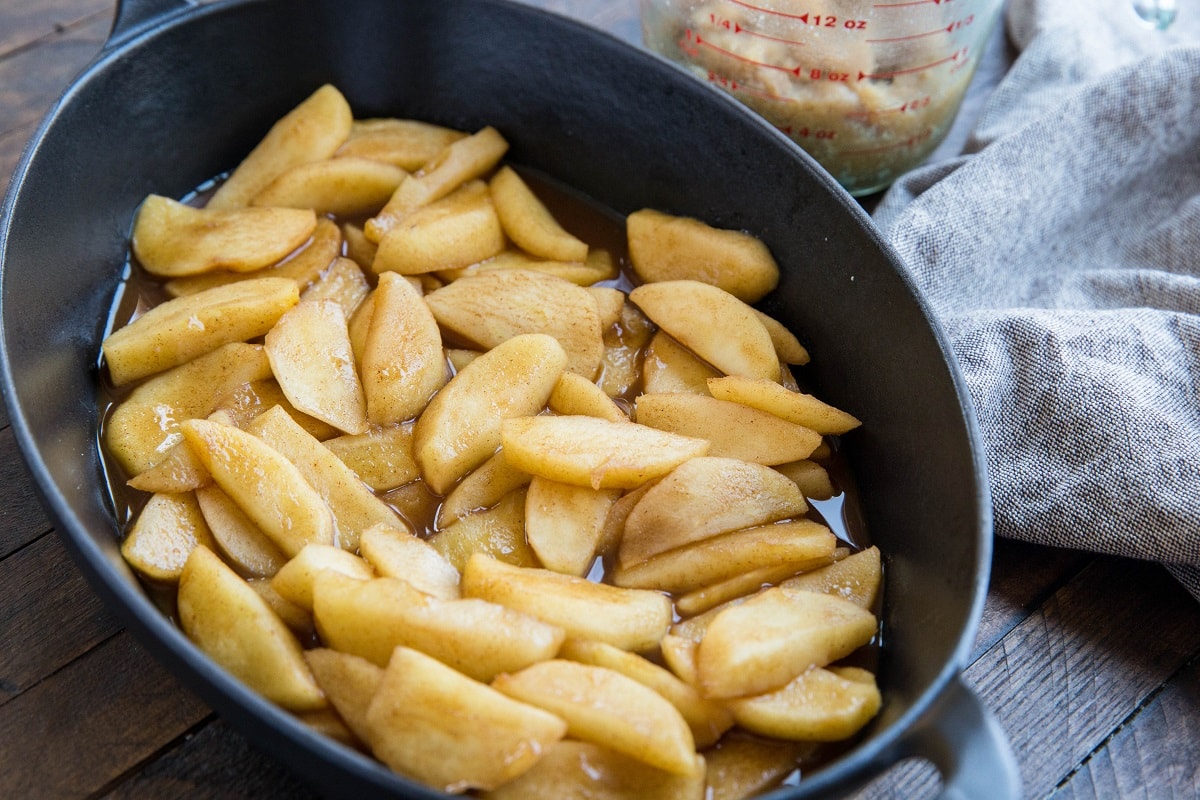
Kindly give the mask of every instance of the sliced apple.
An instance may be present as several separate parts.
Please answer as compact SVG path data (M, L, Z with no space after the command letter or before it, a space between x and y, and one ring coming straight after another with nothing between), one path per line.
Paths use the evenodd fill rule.
M143 576L153 581L168 583L177 582L191 551L200 546L214 548L215 542L194 495L190 492L175 494L155 494L147 502L121 546L121 552L126 561Z
M702 697L693 686L686 683L665 668L640 655L623 650L601 642L568 639L560 649L559 658L606 668L620 673L652 689L675 706L689 726L697 749L704 749L714 744L734 723L732 715L723 704Z
M447 381L448 371L437 324L420 295L407 280L393 273L383 273L373 294L370 320L361 355L361 371L369 421L376 424L394 424L413 419L423 411L430 399Z
M372 579L375 575L371 565L359 556L331 545L309 544L283 566L271 580L271 585L281 597L308 611L313 611L313 588L318 575L325 570L332 570L348 577L364 581Z
M690 729L678 710L654 690L614 670L578 662L556 659L535 664L515 673L500 675L492 683L493 687L504 694L554 714L567 722L569 737L600 744L674 774L691 774L695 767L695 745Z
M511 240L528 253L541 258L563 261L584 261L588 252L588 245L564 229L548 209L514 169L506 166L499 169L489 182L489 187L505 232Z
M461 572L472 555L480 553L517 566L535 566L538 559L526 540L524 524L526 490L522 487L511 491L489 508L465 514L447 525L428 539L429 543Z
M402 182L379 214L368 220L364 228L367 238L376 243L381 242L385 235L400 224L408 214L445 196L469 181L479 178L491 171L507 151L509 143L493 128L488 126L471 135L453 141Z
M416 171L450 144L468 135L464 132L418 120L398 118L373 118L355 120L346 141L337 151L337 157L352 156L367 158L392 164L409 172Z
M653 322L694 353L727 375L743 375L748 377L778 380L780 375L780 363L769 334L751 307L731 294L715 286L695 280L672 280L638 286L630 292L629 299L640 307Z
M101 345L113 384L122 385L185 363L229 343L244 342L266 333L284 313L299 301L299 291L294 281L281 278L259 278L235 283L164 302L108 336Z
M425 299L439 324L457 336L484 349L491 348L519 334L539 333L551 335L558 340L568 355L567 369L589 379L595 378L602 357L604 347L597 303L587 290L566 280L534 271L513 269L481 272L462 278L427 295Z
M668 335L660 331L653 336L645 351L643 363L643 381L645 393L685 392L705 395L709 394L707 383L709 378L720 377L721 373L681 345Z
M702 394L681 392L660 394L641 394L635 402L635 420L654 428L710 441L709 455L732 458L768 465L782 464L805 458L821 443L821 435L812 429L780 418L766 411Z
M767 412L780 418L806 427L825 435L837 435L844 434L861 425L861 421L852 415L828 404L812 395L788 390L774 382L747 378L740 376L728 376L709 379L708 384L709 391L715 397Z
M365 433L357 435L345 435L325 440L321 443L341 460L375 491L387 491L410 482L420 476L413 453L412 422L371 428Z
M639 278L646 283L683 279L702 281L719 287L748 303L755 303L775 288L779 280L779 268L763 241L745 232L715 228L697 219L671 215L652 209L643 209L628 215L626 225L632 266Z
M297 165L282 173L260 191L251 201L252 206L298 209L311 209L318 213L339 216L355 216L374 213L383 207L408 173L401 168L375 160L352 156L345 156Z
M293 556L309 543L332 544L334 540L334 517L322 498L292 462L255 436L236 428L204 420L194 419L181 423L180 430L215 481L262 531L288 556Z
M536 414L543 408L566 364L566 354L555 338L542 334L526 334L506 340L474 360L448 382L429 404L414 427L414 455L424 479L433 491L443 495L466 473L489 458L501 443L501 426L506 419Z
M288 278L295 281L301 291L312 284L334 261L340 254L342 246L342 236L337 224L328 218L318 217L311 237L304 246L273 266L247 273L220 271L171 279L164 284L165 290L170 297L181 297L238 281L268 277Z
M131 245L136 258L148 272L158 277L169 278L202 274L222 270L241 273L267 268L283 259L306 243L315 229L317 218L313 211L294 208L264 208L221 211L198 208L152 193L144 200L137 213L131 237Z
M608 513L619 494L619 490L574 486L536 476L530 482L526 498L525 528L528 542L544 568L563 573L582 576L587 574L597 555L597 549Z
M539 761L527 772L517 778L481 795L484 800L562 800L565 786L577 787L588 800L705 800L705 759L697 755L691 772L686 775L678 775L654 767L604 746L571 739L564 739L549 746Z
M619 586L654 589L675 593L684 593L760 569L787 566L786 576L808 568L828 564L836 545L836 538L826 526L808 520L795 521L751 527L712 537L660 553L648 559L621 566L613 573L613 582Z
M300 644L295 636L259 595L206 547L200 546L190 554L180 577L177 604L181 628L197 646L230 673L269 700L293 711L313 710L326 706L327 701L304 661Z
M808 670L777 691L754 697L726 701L739 725L748 731L776 739L824 742L842 741L856 734L875 716L883 702L873 674L858 667L836 667L825 669L819 667Z
M511 608L476 598L441 600L423 594L401 579L382 577L363 582L328 570L319 573L313 588L314 616L322 639L335 649L359 655L383 667L395 646L414 647L477 680L488 681L501 673L515 671L555 656L564 638L563 629Z
M797 486L784 476L765 466L728 458L703 457L686 461L646 492L628 516L619 552L620 565L628 566L669 550L727 532L797 517L805 513L807 505Z
M486 184L477 180L470 181L444 198L412 211L380 239L372 268L377 275L389 270L404 275L415 275L462 268L492 258L503 251L507 243L501 223Z
M301 302L284 313L265 337L264 344L274 374L282 390L294 407L347 433L360 434L367 430L366 404L363 389L356 369L344 312L337 303L327 300Z
M564 737L567 726L563 720L550 713L512 699L412 649L400 647L393 654L367 711L368 740L376 757L391 768L440 791L459 793L472 789L489 790L513 780L532 767L547 748Z
M502 441L509 463L527 472L564 483L595 488L635 488L649 480L664 475L683 463L707 452L710 444L705 440L687 437L628 422L613 422L589 416L538 416L505 420L502 427Z
M379 575L403 579L421 591L439 599L456 599L460 596L459 587L460 573L440 552L425 540L389 525L375 525L363 531L360 542L360 553Z
M288 561L287 556L265 535L230 497L215 484L196 489L195 496L216 544L213 550L218 550L233 567L242 574L251 577L272 577Z
M701 691L708 697L728 698L762 694L779 688L813 667L821 667L846 656L870 641L877 634L877 621L873 614L846 600L822 593L784 589L777 587L762 592L740 604L723 609L709 623L697 650L696 662Z
M336 543L345 550L356 552L362 531L374 525L381 524L408 531L408 527L391 508L376 496L351 469L301 427L281 408L277 406L254 419L246 429L291 462L332 512L336 530Z
M671 623L671 604L666 596L658 592L620 588L544 569L517 567L482 554L475 554L466 562L461 583L463 596L481 598L521 611L564 629L570 637L605 642L622 649L640 652L655 647Z
M104 429L105 442L110 452L127 474L138 475L164 459L175 445L183 439L178 427L182 420L206 417L214 411L218 402L237 386L271 377L269 361L261 346L242 343L230 343L194 360L151 378L134 389L114 410Z
M298 165L328 158L335 153L349 135L353 120L353 114L346 99L334 86L328 84L319 88L305 100L277 121L210 198L207 207L214 209L242 208L248 205L259 192L284 172Z

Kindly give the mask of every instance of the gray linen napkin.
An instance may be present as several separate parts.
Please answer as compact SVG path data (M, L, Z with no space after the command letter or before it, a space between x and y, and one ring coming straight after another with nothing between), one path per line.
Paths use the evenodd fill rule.
M997 535L1031 542L1160 561L1200 600L1200 0L1181 0L1178 19L1166 31L1154 30L1135 17L1132 0L1010 0L1005 20L1010 41L1021 52L986 104L960 156L913 170L889 190L874 213L876 221L903 258L947 333L978 411L992 487Z

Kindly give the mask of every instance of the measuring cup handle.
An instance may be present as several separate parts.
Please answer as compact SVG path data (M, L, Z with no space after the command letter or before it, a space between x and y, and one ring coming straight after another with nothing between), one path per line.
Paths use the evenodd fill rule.
M117 0L113 25L105 44L106 50L125 41L145 29L175 13L180 12L195 5L195 0Z
M917 727L907 742L913 755L921 756L934 763L941 773L943 784L937 800L1018 800L1023 796L1019 769L1006 734L975 692L965 685L960 677L952 680L922 724Z

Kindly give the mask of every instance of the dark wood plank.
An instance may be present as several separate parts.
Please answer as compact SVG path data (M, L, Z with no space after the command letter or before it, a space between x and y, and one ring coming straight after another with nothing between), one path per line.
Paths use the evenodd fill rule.
M11 428L4 428L0 433L0 560L50 530L51 526L37 497L32 483L19 454L15 438Z
M966 677L992 709L1011 738L1021 764L1026 791L1034 797L1048 794L1165 682L1200 651L1200 606L1158 565L1112 558L1099 558L967 670Z
M94 16L101 15L111 20L113 12L113 0L39 0L33 3L26 0L5 0L0 6L5 23L0 29L0 60L15 52L33 46L42 40L59 34Z
M76 798L97 792L208 717L211 712L150 657L126 631L116 635L50 677L0 707L0 798Z
M4 112L0 118L0 191L5 190L22 148L34 132L38 123L69 82L97 53L105 40L111 23L111 12L91 16L81 23L39 42L38 46L17 51L7 58L0 59L0 107Z
M48 534L0 562L0 651L0 706L54 673L118 632L120 628L84 579L55 534Z
M974 657L978 657L1001 639L1092 560L1093 556L1077 551L1052 548L1011 540L997 538L994 543L993 561L988 593L979 626Z
M237 732L219 720L214 720L179 742L165 753L114 786L111 791L101 796L107 800L140 800L145 797L160 800L189 800L249 798L256 800L314 800L317 796L293 773L255 748Z
M1145 796L1172 797L1195 797L1200 791L1200 659L1194 661L1172 679L1154 699L1123 725L1052 797L1056 800L1082 800L1086 798L1115 798ZM1151 785L1155 789L1152 795L1144 794Z

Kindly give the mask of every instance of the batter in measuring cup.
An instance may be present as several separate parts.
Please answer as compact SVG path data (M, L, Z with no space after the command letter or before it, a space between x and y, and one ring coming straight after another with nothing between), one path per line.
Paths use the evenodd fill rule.
M884 186L926 157L946 134L976 64L975 52L959 43L958 33L977 23L973 15L962 10L965 3L929 4L929 9L899 13L889 4L870 2L801 2L721 0L702 1L644 2L643 24L647 45L683 65L699 77L724 90L768 119L803 147L852 193L864 194Z

